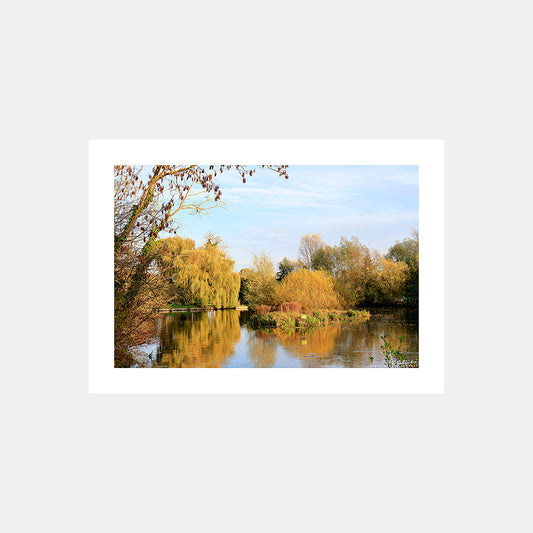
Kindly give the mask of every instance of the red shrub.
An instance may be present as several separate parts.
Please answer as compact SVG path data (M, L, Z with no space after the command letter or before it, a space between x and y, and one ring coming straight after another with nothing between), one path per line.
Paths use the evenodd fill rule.
M298 302L288 302L284 303L279 306L279 310L283 312L295 312L300 313L302 310L302 305Z
M255 309L255 313L260 316L271 311L271 306L265 305L258 305Z

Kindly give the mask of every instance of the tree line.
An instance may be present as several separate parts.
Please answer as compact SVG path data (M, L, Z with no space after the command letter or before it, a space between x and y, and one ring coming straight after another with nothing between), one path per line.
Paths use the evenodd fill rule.
M342 237L337 245L329 246L316 234L303 236L298 247L298 259L294 261L285 257L278 263L277 272L270 257L264 252L254 255L251 266L240 271L241 280L240 301L252 307L259 305L278 306L284 302L296 301L308 309L328 308L351 308L359 306L394 305L417 305L418 299L419 238L416 230L410 236L393 244L384 256L364 245L354 235L350 238Z
M278 307L292 302L309 311L317 309L345 309L363 306L416 304L418 297L418 232L413 232L411 236L395 243L384 256L360 242L355 236L341 238L339 244L329 246L317 235L304 235L299 242L297 260L283 258L275 268L272 260L266 252L253 254L251 265L237 273L234 269L235 264L221 238L212 233L206 235L203 244L197 247L194 240L180 236L156 240L152 248L151 284L152 294L159 294L152 302L165 307L192 306L196 307L231 308L243 303L254 309L260 306Z

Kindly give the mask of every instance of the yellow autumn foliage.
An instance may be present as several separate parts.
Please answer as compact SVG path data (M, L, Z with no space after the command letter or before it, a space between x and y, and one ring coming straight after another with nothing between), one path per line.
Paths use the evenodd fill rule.
M212 306L218 308L233 307L238 304L238 299L240 284L240 277L234 270L234 261L228 256L223 247L217 243L206 242L202 247L196 248L193 240L175 237L158 241L156 250L161 271L168 283L168 292L171 303L197 305L203 307Z
M287 275L277 288L277 299L281 302L298 302L303 306L305 310L322 309L344 309L345 303L341 297L335 289L335 280L333 276L327 272L323 271L312 271L302 268Z

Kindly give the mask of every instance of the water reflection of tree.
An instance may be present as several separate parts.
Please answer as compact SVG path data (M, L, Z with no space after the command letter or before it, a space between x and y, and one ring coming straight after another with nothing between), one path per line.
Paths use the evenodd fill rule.
M417 323L410 324L406 319L404 310L397 310L392 313L384 313L377 310L369 322L360 322L356 327L343 327L336 340L336 351L330 359L324 360L324 364L332 364L345 367L364 367L372 364L370 357L374 357L373 364L378 365L384 364L384 355L381 347L383 343L381 336L385 334L393 346L397 346L399 336L405 336L404 346L406 350L412 352L413 356L408 359L418 359L418 338Z
M270 368L274 366L276 358L276 351L278 342L276 337L263 331L257 331L255 334L250 336L248 342L248 356L254 367L259 368Z
M265 350L268 342L268 348L273 354L276 348L276 344L280 344L288 355L298 359L301 365L305 367L321 367L325 366L346 367L364 367L372 364L370 357L374 357L374 364L384 364L384 358L381 346L383 342L380 336L386 334L391 343L396 347L398 337L405 335L405 348L415 354L414 359L418 358L418 333L416 316L414 313L411 322L403 309L385 313L377 309L370 320L353 323L337 323L325 327L309 330L299 330L290 334L284 334L278 331L257 331L254 338L249 340L250 354L254 350Z
M160 326L160 343L156 358L155 366L176 367L221 367L234 355L234 344L240 341L239 311L213 311L213 312L189 313L162 316Z
M327 327L310 330L297 330L291 333L284 333L280 330L256 330L250 337L248 343L248 354L255 367L271 367L275 365L277 348L281 346L287 354L302 361L304 366L322 366L316 363L317 359L329 356L335 345L335 340L338 334L339 324L334 324ZM313 354L312 359L308 357L309 353Z
M323 366L320 364L316 365L316 358L326 358L330 356L335 346L335 342L339 334L340 324L336 323L328 326L310 330L297 332L294 334L280 337L280 342L291 356L299 358L305 366ZM308 354L314 354L311 359Z
M397 346L398 336L405 335L404 348L414 353L414 359L418 358L418 319L416 311L404 310L377 310L373 310L370 320L357 323L337 323L321 328L309 330L299 330L290 334L276 334L271 331L251 330L242 340L246 344L250 367L267 368L276 366L277 359L283 356L296 359L298 363L291 366L316 367L330 366L341 367L363 367L372 365L370 357L374 358L374 365L384 365L381 335L386 334L393 347ZM234 347L241 341L241 323L245 324L248 313L232 310L211 312L181 313L160 316L160 343L154 366L185 367L216 367L227 366L234 354Z

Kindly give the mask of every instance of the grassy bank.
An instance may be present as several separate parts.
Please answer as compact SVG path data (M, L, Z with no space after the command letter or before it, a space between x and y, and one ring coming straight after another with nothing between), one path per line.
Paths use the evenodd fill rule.
M353 310L347 310L343 311L337 310L324 310L320 309L308 313L275 311L263 313L264 314L255 313L250 316L249 324L255 328L271 328L280 329L286 332L292 330L316 327L343 321L356 321L367 320L370 316L369 311Z

